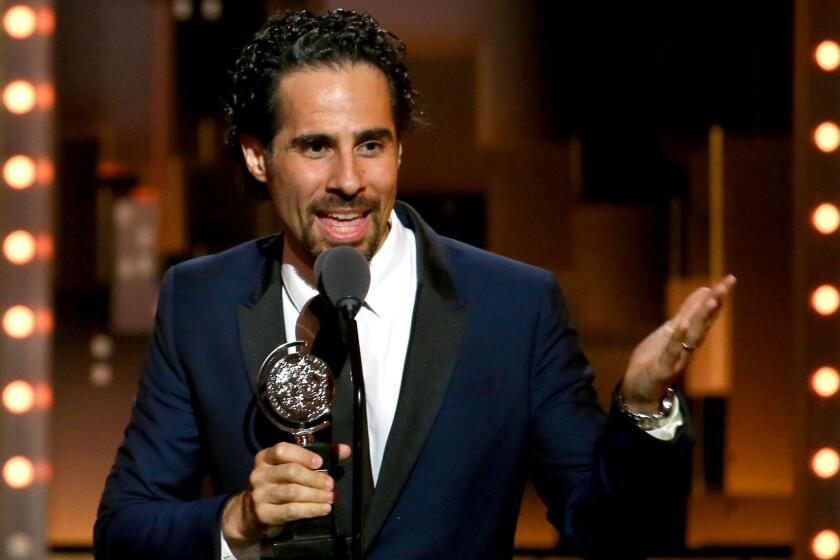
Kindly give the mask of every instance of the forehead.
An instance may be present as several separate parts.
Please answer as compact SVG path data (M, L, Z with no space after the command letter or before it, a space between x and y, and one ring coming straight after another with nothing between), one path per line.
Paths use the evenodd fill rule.
M354 130L373 127L395 129L391 107L390 90L386 76L378 68L366 63L349 63L335 66L319 66L292 71L281 78L278 88L278 100L280 109L281 125L279 132L297 133L307 131L320 130L326 132L348 126Z

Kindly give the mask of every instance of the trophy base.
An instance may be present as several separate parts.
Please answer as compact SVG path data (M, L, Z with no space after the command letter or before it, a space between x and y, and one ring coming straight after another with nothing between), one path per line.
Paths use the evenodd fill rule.
M344 555L341 550L337 545L337 540L332 537L326 537L317 539L292 541L284 542L275 542L272 546L273 559L306 560L334 560L342 558Z

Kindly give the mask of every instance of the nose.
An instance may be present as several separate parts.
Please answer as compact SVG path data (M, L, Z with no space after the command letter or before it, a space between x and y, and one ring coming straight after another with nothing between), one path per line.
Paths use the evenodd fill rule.
M350 153L342 153L335 161L333 176L328 186L328 190L345 198L351 198L357 195L363 188L362 172L359 164L351 151Z

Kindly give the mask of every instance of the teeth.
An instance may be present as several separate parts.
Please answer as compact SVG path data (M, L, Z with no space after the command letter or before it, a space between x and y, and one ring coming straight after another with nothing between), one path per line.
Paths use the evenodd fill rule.
M350 220L358 218L361 215L357 213L333 213L328 215L329 218L341 220Z

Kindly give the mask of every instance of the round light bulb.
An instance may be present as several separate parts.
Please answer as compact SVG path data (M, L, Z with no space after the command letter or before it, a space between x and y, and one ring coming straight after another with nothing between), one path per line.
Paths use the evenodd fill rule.
M37 19L35 11L30 6L19 5L8 8L3 18L3 27L6 33L13 38L18 39L25 39L31 36L35 31L37 24Z
M825 40L820 43L815 50L814 56L819 67L823 70L828 72L836 70L840 65L840 45L836 42L832 40Z
M32 484L35 478L35 468L33 463L29 458L22 456L15 456L6 461L3 467L3 476L4 480L8 486L14 489L22 489Z
M827 153L836 150L840 144L840 129L835 123L826 121L820 124L814 131L814 141L817 147L822 151Z
M825 235L833 234L840 226L840 211L835 204L828 203L822 203L814 209L811 218L812 225L817 231Z
M14 414L24 414L32 410L35 404L35 391L32 385L25 381L18 380L10 383L5 387L2 393L2 400L5 407L8 411Z
M35 544L33 538L27 534L18 532L9 536L6 545L6 549L9 559L25 559L33 556L35 549Z
M821 315L826 316L835 313L840 305L840 294L834 286L826 284L819 287L812 293L811 302L812 308Z
M836 475L840 466L840 455L832 448L827 447L819 450L812 456L811 465L812 470L819 478L827 479Z
M832 367L824 366L816 370L811 377L811 386L813 391L818 395L825 398L835 395L840 387L840 373Z
M15 80L7 85L3 91L3 103L8 111L15 114L23 114L32 110L36 103L36 92L35 88L31 83L24 80Z
M840 537L835 531L829 530L823 530L816 534L812 540L811 547L813 553L819 560L830 560L836 557L840 549Z
M17 230L7 235L3 242L3 253L7 260L14 264L21 265L31 262L35 257L37 250L36 240L29 232L22 230Z
M28 307L22 305L18 305L12 307L6 311L3 317L3 327L7 335L16 339L21 339L32 335L35 329L36 319L34 312Z
M6 182L10 187L19 190L28 188L32 186L36 179L36 165L32 158L22 155L17 155L8 159L3 167L3 175Z

